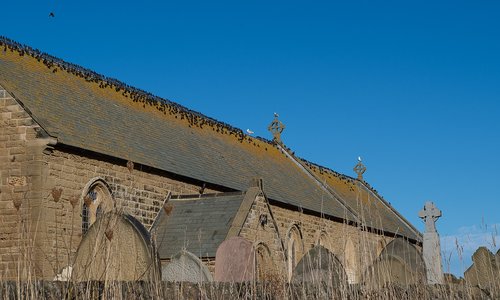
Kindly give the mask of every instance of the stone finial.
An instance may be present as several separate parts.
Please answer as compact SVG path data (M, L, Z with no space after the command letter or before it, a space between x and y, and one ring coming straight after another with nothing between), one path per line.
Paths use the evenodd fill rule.
M442 215L442 212L435 206L433 202L426 202L423 209L419 212L419 217L423 219L425 226L426 232L436 232L436 228L435 223Z
M354 171L358 176L357 179L363 181L363 175L366 171L367 170L366 166L362 163L362 161L361 157L358 157L358 162L353 169Z
M276 143L281 143L281 134L285 128L285 125L280 121L279 120L279 115L276 113L274 113L274 119L268 127L268 129L273 135L273 141L278 142Z

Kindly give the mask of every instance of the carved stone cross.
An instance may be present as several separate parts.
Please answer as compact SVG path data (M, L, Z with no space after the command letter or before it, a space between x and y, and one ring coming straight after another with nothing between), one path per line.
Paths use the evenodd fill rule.
M423 219L425 226L426 232L436 232L436 228L435 223L438 219L438 218L442 216L442 212L435 206L433 202L426 202L423 209L419 212L419 217Z
M362 181L363 181L363 174L365 173L367 169L365 165L359 160L358 162L353 169L356 173L358 176L357 178Z
M282 122L278 120L278 114L275 113L274 115L274 119L269 126L268 129L273 135L273 138L275 142L281 143L281 134L285 128L285 126Z

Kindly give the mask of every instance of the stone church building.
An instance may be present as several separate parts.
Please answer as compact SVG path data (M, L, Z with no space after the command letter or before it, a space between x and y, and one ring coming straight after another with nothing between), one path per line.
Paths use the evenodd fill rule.
M422 234L361 178L365 169L361 162L357 165L358 178L350 177L298 157L281 141L280 134L285 128L276 116L271 125L273 140L253 137L236 128L174 103L4 38L0 40L0 279L11 279L30 276L49 280L73 264L79 248L101 216L113 211L128 216L120 221L123 226L132 226L153 239L163 269L180 253L187 253L206 268L206 278L219 278L226 257L219 257L221 244L237 238L249 243L256 258L253 278L263 280L272 273L292 281L297 267L309 251L326 252L337 260L350 283L366 281L383 265L389 264L394 272L383 273L394 278L423 277L421 255ZM121 249L129 247L122 241ZM109 241L113 235L106 232Z

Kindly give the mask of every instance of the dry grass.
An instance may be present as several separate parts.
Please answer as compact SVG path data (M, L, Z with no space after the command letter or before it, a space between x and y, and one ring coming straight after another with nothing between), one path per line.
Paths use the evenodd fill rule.
M29 242L29 231L31 227L22 220L21 207L18 211L20 220L18 228L17 247L18 257L16 270L11 270L16 276L10 280L0 280L0 299L195 299L500 299L500 279L487 289L471 286L462 280L449 281L445 284L430 286L423 283L413 283L415 279L395 280L391 264L382 264L377 274L379 281L375 284L351 284L329 280L320 280L319 278L338 278L334 267L327 268L325 273L306 282L289 283L285 276L265 276L262 282L232 283L184 283L162 282L159 261L155 261L149 268L154 271L147 281L115 281L112 276L104 276L100 281L76 281L70 278L65 281L55 281L41 280L35 275L33 259L35 245ZM370 266L363 261L374 261L362 257L363 249L372 246L371 241L362 240L358 249L359 265L366 275ZM70 240L70 245L57 250L60 256L66 256L65 261L72 262L73 256L70 252L72 238L75 233L72 229L62 240ZM62 190L54 188L51 193L54 202L60 204ZM69 196L68 200L74 212L78 209L75 196ZM107 229L103 235L109 241L114 239L113 231ZM58 272L62 269L60 260L56 260L53 269ZM102 243L96 243L94 248L104 247ZM153 258L158 254L153 253ZM314 265L309 268L315 269Z

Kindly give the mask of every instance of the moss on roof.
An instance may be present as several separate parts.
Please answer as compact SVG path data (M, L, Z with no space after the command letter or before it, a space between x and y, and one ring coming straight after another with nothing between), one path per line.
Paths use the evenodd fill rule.
M326 181L355 212L348 209L335 197L327 193L274 143L265 139L252 137L237 128L186 108L181 105L81 67L61 60L0 36L0 84L29 110L33 118L52 136L60 143L124 159L191 178L241 191L246 190L251 179L258 177L264 178L264 190L270 199L355 222L359 217L376 228L402 233L415 238L412 228L384 203L377 194L371 194L354 179L323 167L308 162L301 161L315 174ZM372 215L373 210L381 213Z

